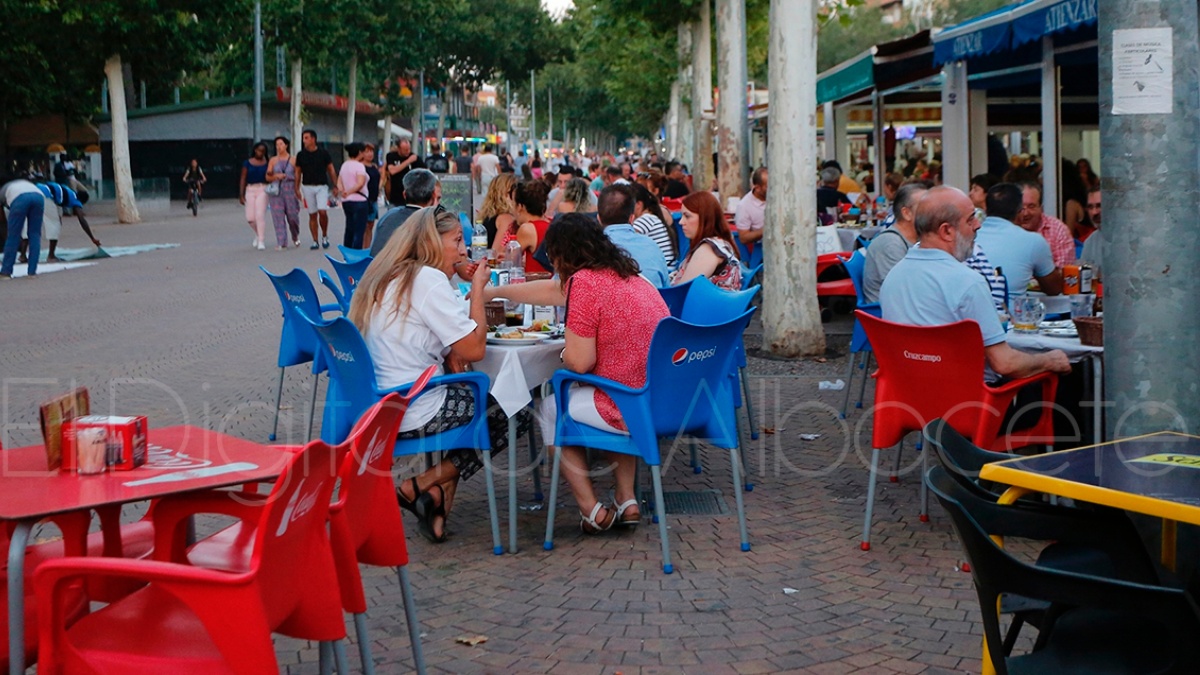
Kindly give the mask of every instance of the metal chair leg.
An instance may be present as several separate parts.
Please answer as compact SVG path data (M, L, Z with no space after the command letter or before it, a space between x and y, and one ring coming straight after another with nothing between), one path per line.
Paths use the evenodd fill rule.
M694 474L701 474L703 471L703 467L699 455L697 444L695 439L690 439L690 463L693 470Z
M306 441L313 439L313 430L315 419L315 405L317 398L319 379L319 374L315 373L313 374L312 393L310 404L310 412L308 430Z
M268 437L270 441L275 441L277 437L277 433L280 407L281 403L282 391L285 369L282 367L279 368L279 378L277 390L277 397L274 412L273 429L271 433Z
M656 504L655 505L662 552L664 574L672 574L673 568L670 557L667 527L665 516L665 502L662 485L661 474L661 467L653 464L650 468Z
M849 362L846 379L846 384L843 404L840 411L840 418L845 420L847 413L851 388L853 379L854 367L858 357L858 352L851 352Z
M730 453L732 470L733 486L737 510L742 551L751 551L751 546L749 542L746 522L742 487L742 479L739 452L738 448L731 448Z
M889 482L897 483L899 480L898 476L901 463L902 451L904 443L902 439L896 448L896 453L893 468L889 476Z
M750 438L756 441L759 437L759 427L755 420L755 416L753 410L753 405L749 386L744 367L739 368L739 377L743 391L743 399L750 431Z
M543 548L548 551L553 549L553 545L554 523L557 499L557 495L560 477L561 448L555 447L552 462L552 469L549 494L549 504L547 510L547 519L546 530Z
M869 476L867 496L862 539L860 546L861 550L866 551L870 550L870 530L874 506L879 456L879 448L872 448L872 455L869 470Z
M491 452L486 451L481 453L484 463L490 522L492 530L493 548L494 555L503 555L503 549L501 540L495 488Z
M863 406L863 402L865 394L865 388L870 375L871 362L873 358L873 352L869 350L866 354L866 358L864 364L864 371L863 378L860 384L860 390L858 400L856 404L856 408L861 409ZM849 382L846 386L849 387Z
M922 463L920 486L920 492L921 506L919 514L919 521L924 522L929 522L928 495L928 488L924 477L927 473L928 469L928 452L922 447L920 452Z
M333 671L333 652L332 643L323 641L319 643L319 672L323 675L331 675Z
M533 476L534 488L534 501L542 502L544 499L541 476L538 448L535 437L535 433L532 429L528 435L528 439L530 459L530 464Z
M344 640L338 640L331 643L336 667L338 675L350 675L350 670Z
M359 613L354 615L354 623L360 659L360 664L364 675L374 675L375 672L373 658L371 652L369 634L366 623L366 617L365 613Z
M416 614L416 608L411 585L406 565L398 568L398 573L414 661L416 671L418 675L425 675L426 670L423 655L419 625Z

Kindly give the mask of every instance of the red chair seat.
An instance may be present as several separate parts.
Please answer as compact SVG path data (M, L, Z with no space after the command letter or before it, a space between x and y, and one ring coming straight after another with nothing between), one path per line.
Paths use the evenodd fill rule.
M122 602L107 606L80 619L71 629L72 649L63 654L65 671L116 675L131 672L160 672L175 675L206 675L232 672L195 613L173 596L155 586L150 586L127 597ZM127 639L130 631L135 631L140 639L132 641Z
M818 282L817 287L817 293L818 297L844 296L854 298L858 297L852 279L847 279L825 282Z

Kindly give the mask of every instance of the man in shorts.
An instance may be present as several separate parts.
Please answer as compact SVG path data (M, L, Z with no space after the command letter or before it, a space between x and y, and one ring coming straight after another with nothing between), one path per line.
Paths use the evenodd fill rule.
M328 229L329 185L337 183L331 156L327 150L317 146L317 133L309 129L302 132L303 147L296 155L296 175L297 197L300 203L302 213L308 213L310 231L313 241L309 249L329 248ZM320 227L321 236L318 244L318 222Z

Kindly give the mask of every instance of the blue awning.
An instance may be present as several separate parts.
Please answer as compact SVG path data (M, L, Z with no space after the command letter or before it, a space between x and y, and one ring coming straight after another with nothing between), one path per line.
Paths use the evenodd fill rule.
M1097 8L1098 0L1034 0L1012 10L1012 38L1014 46L1038 40L1046 36L1074 30L1097 23Z
M944 29L933 36L935 65L988 55L997 51L1009 49L1012 42L1012 28L1010 18L1012 7L1003 7L957 25Z
M1097 24L1097 0L1029 0L1019 5L1004 7L941 31L932 38L935 50L934 60L937 65L955 61L974 59L995 53L1009 51L1043 38Z

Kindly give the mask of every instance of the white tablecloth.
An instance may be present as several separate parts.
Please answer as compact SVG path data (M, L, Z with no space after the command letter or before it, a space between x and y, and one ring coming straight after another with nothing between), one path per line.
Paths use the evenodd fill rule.
M1010 330L1007 335L1008 344L1018 350L1034 352L1058 349L1063 351L1071 362L1078 362L1091 355L1104 353L1103 347L1083 346L1078 338L1071 338L1050 336L1039 333L1020 333Z
M565 344L564 339L544 341L535 345L504 345L488 344L483 359L473 364L474 370L486 373L491 381L489 393L494 397L508 416L512 417L532 401L530 390L550 380L556 370L562 367L560 354Z
M856 239L861 235L864 239L870 240L882 229L877 226L866 226L858 228L840 227L837 228L837 233L842 251L854 251Z

